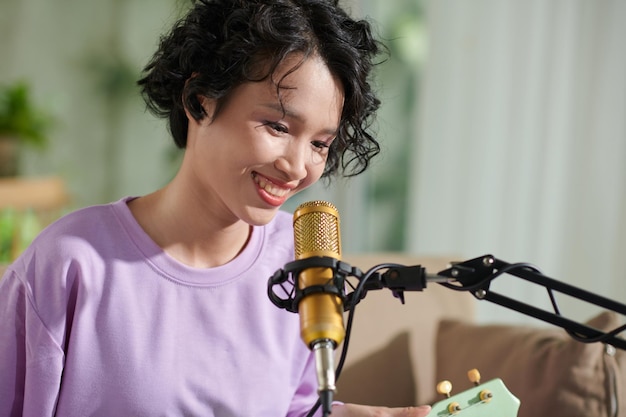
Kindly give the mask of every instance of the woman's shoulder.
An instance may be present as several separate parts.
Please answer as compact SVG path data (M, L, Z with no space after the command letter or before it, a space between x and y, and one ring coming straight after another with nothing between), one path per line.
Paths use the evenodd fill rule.
M64 215L43 229L33 240L29 247L25 250L24 255L28 256L28 253L43 253L53 257L64 257L70 254L83 253L98 245L107 245L107 241L114 239L119 240L120 234L124 232L119 219L121 210L120 205L125 203L123 199L112 203L88 206L81 208Z
M116 220L116 206L120 204L121 200L116 202L82 207L64 215L43 229L36 239L57 239L66 236L78 236L83 237L99 233L105 230L110 230Z

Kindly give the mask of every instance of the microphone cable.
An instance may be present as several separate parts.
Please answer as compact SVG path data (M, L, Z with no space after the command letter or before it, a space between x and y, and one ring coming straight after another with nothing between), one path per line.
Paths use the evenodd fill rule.
M344 341L343 342L339 360L335 372L335 379L338 380L341 374L347 355L357 303L361 300L368 280L382 269L387 269L397 267L401 267L404 265L392 263L385 263L374 266L364 273L357 286L353 286L348 280L344 281L353 289L350 306L344 310L348 312L346 324ZM321 401L319 398L310 410L306 417L313 417L315 413L321 405Z

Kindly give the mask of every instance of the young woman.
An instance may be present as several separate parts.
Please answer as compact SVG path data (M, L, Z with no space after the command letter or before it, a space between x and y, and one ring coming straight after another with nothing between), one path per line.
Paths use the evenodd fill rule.
M340 172L349 176L363 171L379 146L367 130L378 103L367 80L379 47L365 22L353 20L332 0L206 0L198 2L162 41L139 83L150 109L168 120L175 143L186 150L177 176L163 188L142 197L126 197L114 203L77 210L48 227L8 269L0 285L0 416L305 416L317 399L313 357L299 337L298 316L276 308L267 297L267 279L294 257L291 215L278 210L288 198L324 177ZM426 416L429 407L399 409L339 404L333 407L332 416Z

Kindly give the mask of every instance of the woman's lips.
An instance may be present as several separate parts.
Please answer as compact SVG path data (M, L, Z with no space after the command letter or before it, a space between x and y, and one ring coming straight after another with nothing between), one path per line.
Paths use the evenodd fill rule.
M264 201L274 206L282 205L286 200L293 187L288 187L284 185L279 185L267 178L255 172L252 175L255 183L257 184L259 192Z

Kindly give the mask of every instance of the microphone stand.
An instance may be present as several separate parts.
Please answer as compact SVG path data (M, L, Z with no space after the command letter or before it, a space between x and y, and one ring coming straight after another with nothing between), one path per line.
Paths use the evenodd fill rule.
M585 343L603 342L626 351L626 340L616 336L626 328L626 324L607 332L603 332L579 322L563 317L560 312L553 292L558 292L620 314L626 316L626 305L621 303L545 276L533 265L526 263L509 264L490 255L487 255L456 264L436 275L449 278L458 284L447 282L440 283L450 289L471 292L478 300L486 300L491 302L563 328L570 336L579 341ZM552 312L518 301L490 290L491 281L504 274L512 275L543 287L547 290L554 311Z
M616 336L626 329L626 324L607 332L603 332L579 322L567 318L561 315L553 292L558 292L620 314L626 317L626 305L621 303L545 276L534 266L528 263L519 263L511 264L498 259L491 255L485 255L467 261L454 263L451 267L434 275L429 274L420 266L399 266L390 268L373 283L366 285L366 289L390 288L404 304L403 291L421 291L426 287L428 282L436 282L452 290L471 292L476 299L488 301L563 328L572 338L584 343L603 342L626 351L626 339ZM503 274L509 274L546 288L553 310L553 312L530 305L490 290L490 283Z
M342 356L337 369L337 379L344 360L349 339L352 315L355 307L366 295L367 291L388 288L404 305L404 291L423 291L429 283L437 283L452 290L471 292L476 299L488 301L563 328L574 339L584 343L602 342L626 351L626 339L617 336L626 329L626 324L607 332L602 331L562 316L553 293L558 292L620 314L626 317L626 305L610 299L553 279L542 274L538 268L528 263L519 263L511 264L496 258L492 255L485 255L465 261L453 263L451 267L435 274L429 274L421 265L409 266L397 264L380 264L363 273L360 269L331 257L312 257L288 263L285 268L277 271L268 281L268 296L276 306L297 313L297 306L302 297L307 295L298 289L297 280L301 271L308 268L320 267L333 268L335 277L326 284L306 289L310 292L326 292L336 294L342 298L345 310L351 313L346 331ZM547 290L554 312L538 308L490 290L491 282L503 274L512 275L543 287ZM347 279L350 275L358 280L358 285L354 285ZM346 288L353 290L346 294Z

